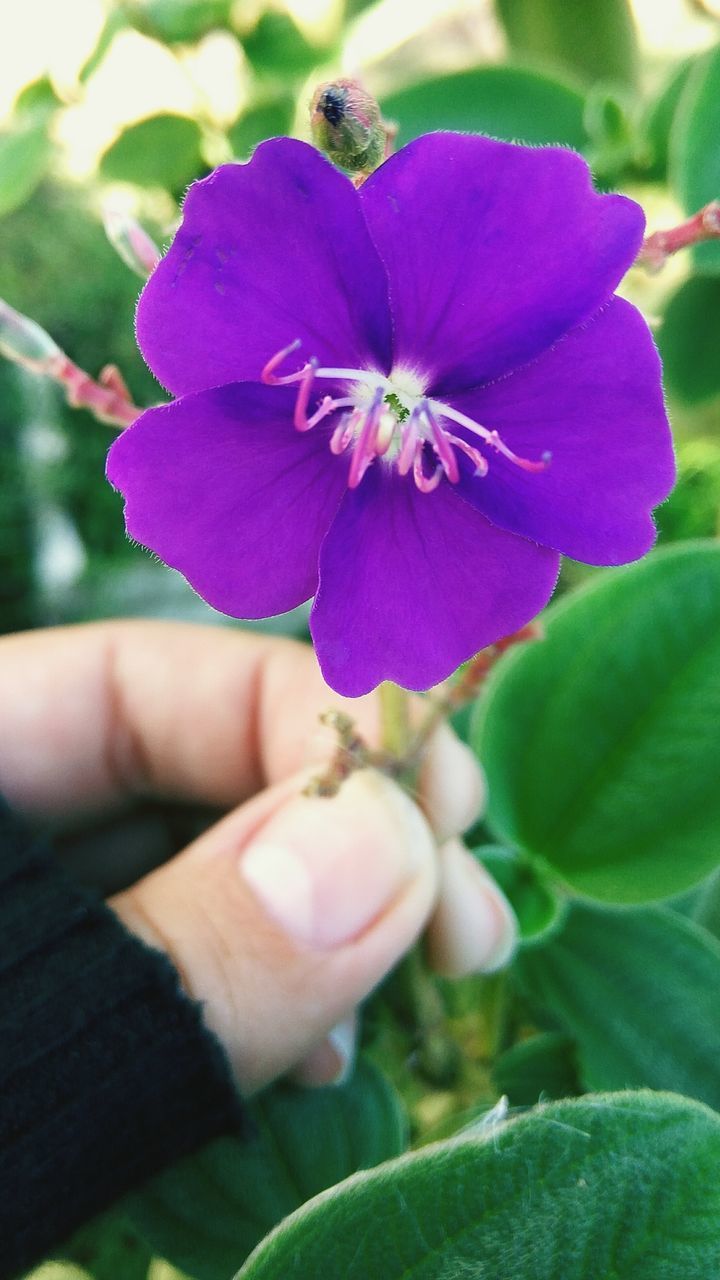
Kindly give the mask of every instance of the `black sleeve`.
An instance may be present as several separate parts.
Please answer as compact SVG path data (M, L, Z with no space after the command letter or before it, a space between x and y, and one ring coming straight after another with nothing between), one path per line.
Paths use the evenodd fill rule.
M243 1129L243 1110L219 1042L204 1028L200 1007L180 992L177 972L162 955L137 940L96 896L71 882L40 841L34 839L0 801L0 1252L0 1280L11 1277L41 1259L79 1225L165 1165L220 1134Z

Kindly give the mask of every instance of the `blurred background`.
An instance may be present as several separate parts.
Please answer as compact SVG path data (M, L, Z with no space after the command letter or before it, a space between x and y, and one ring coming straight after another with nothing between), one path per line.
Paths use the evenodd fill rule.
M307 136L308 105L315 83L339 74L359 76L399 127L398 146L425 130L454 127L532 143L562 143L586 154L599 187L624 189L645 206L650 230L670 226L720 194L720 0L341 0L22 0L0 0L0 298L40 323L78 364L95 376L108 360L118 364L137 403L149 404L162 396L134 346L133 313L141 282L115 253L103 230L102 211L109 206L137 217L161 245L169 243L187 184L222 161L246 159L261 138L284 133ZM104 481L104 456L113 432L86 413L68 408L57 386L0 358L0 631L119 614L213 617L181 580L124 537L120 500ZM659 517L661 540L717 534L720 505L720 241L676 256L658 273L634 267L622 288L642 309L655 330L665 362L667 390L680 456L680 483ZM291 632L305 628L302 612L269 624ZM570 564L563 570L566 585L593 571Z

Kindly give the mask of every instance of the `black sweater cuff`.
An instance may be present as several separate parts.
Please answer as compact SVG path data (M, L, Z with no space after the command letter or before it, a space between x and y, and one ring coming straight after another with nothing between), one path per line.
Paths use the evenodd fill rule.
M72 883L41 842L33 839L0 801L0 1241L0 1278L12 1276L47 1254L79 1225L165 1165L219 1135L243 1128L242 1106L221 1047L203 1024L200 1007L180 992L178 974L166 958L136 939L95 895Z

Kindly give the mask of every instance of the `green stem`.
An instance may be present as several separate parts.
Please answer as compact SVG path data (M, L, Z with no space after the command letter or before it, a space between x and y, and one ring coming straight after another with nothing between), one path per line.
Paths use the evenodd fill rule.
M455 1078L459 1064L459 1048L447 1029L444 1002L436 981L427 966L421 942L413 947L404 958L398 970L398 979L412 1024L418 1038L418 1064L425 1077L438 1086L445 1087ZM407 759L412 738L408 691L390 682L385 682L379 687L383 750L396 758ZM416 763L410 760L407 768L400 776L399 781L414 790Z
M394 683L386 681L379 686L379 693L381 713L382 743L383 747L388 753L401 758L407 754L410 738L410 726L408 696L407 691Z

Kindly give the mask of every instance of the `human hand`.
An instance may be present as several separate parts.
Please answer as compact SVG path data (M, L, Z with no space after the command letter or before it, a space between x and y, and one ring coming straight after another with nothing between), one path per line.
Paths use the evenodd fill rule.
M318 728L318 715L329 707L345 707L369 742L379 740L379 713L374 695L346 703L323 684L310 649L289 640L173 623L122 621L10 636L0 640L0 790L13 806L36 817L54 818L113 809L147 795L212 804L232 811L171 861L109 901L129 929L170 956L189 995L203 1003L206 1021L222 1041L243 1090L255 1089L292 1067L307 1084L337 1079L351 1058L355 1008L411 945L429 920L429 956L439 971L452 975L497 968L509 957L515 942L515 920L499 890L462 846L457 836L476 818L483 801L483 779L471 754L445 726L432 737L423 766L417 805L392 781L371 769L356 773L333 798L307 798L301 789L333 751L332 735Z

